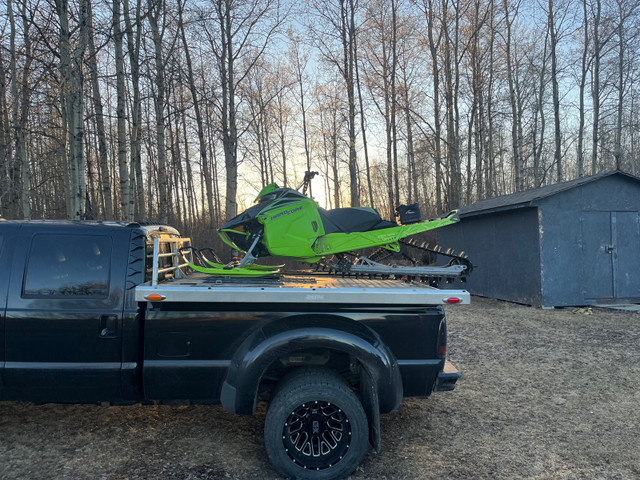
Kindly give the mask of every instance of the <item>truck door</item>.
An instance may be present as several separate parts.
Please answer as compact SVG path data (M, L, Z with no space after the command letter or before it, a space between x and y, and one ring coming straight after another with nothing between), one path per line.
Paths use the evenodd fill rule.
M118 234L128 234L125 229L84 227L80 230L60 227L51 229L51 233L41 233L27 224L22 229L16 243L5 321L5 382L8 399L39 401L79 402L112 401L121 398L120 386L121 356L121 331L126 258L116 258Z
M5 356L5 350L4 333L6 309L7 291L9 279L8 250L6 233L10 228L16 228L5 224L0 231L0 400L4 399L4 378Z

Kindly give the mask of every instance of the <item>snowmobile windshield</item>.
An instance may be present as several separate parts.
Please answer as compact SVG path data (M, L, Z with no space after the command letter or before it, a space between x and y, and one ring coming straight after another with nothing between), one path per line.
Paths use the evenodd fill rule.
M274 192L267 194L259 197L255 199L254 205L271 202L277 198L278 194Z
M276 198L276 190L279 190L277 184L273 183L264 187L259 193L254 202L256 204L265 201L270 201Z
M296 190L289 188L278 188L275 184L271 184L263 189L258 196L255 201L254 205L268 203L273 201L279 198L287 197L291 197L308 198ZM275 188L270 189L271 185Z

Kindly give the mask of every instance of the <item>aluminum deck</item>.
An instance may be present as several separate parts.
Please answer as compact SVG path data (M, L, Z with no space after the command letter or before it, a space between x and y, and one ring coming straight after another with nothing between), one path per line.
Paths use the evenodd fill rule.
M136 287L136 301L245 303L314 303L421 306L453 303L470 304L470 295L467 291L457 289L453 290L439 289L420 283L410 283L394 280L369 279L331 276L319 274L315 275L280 275L268 278L224 278L209 276L202 274L191 274L184 278L160 282L154 286L150 281Z

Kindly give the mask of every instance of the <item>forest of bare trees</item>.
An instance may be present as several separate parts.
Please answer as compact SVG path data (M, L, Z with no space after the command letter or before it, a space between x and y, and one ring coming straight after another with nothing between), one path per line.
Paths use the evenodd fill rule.
M71 218L161 221L187 228L212 228L249 205L261 187L272 182L296 188L307 169L322 173L312 186L312 194L325 208L371 204L387 217L397 204L419 202L428 216L485 198L615 169L637 174L640 167L640 17L640 0L262 0L2 0L0 27L0 216L9 219Z

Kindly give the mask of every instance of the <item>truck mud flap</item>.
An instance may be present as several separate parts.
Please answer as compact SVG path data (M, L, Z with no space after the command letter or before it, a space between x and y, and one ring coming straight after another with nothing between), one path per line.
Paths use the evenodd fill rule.
M373 448L378 455L382 450L382 444L380 420L380 413L378 393L371 375L364 369L362 369L360 387L361 399L367 418L369 426L369 441Z

